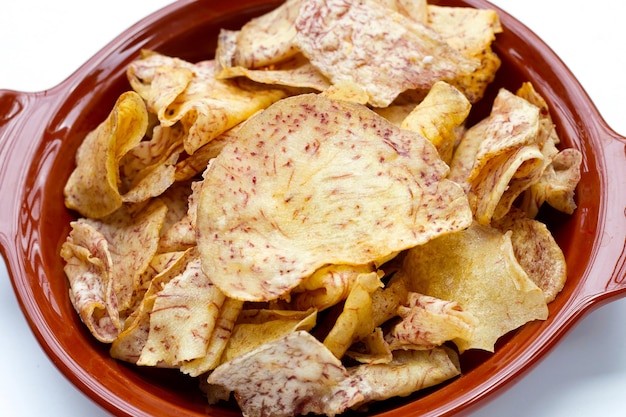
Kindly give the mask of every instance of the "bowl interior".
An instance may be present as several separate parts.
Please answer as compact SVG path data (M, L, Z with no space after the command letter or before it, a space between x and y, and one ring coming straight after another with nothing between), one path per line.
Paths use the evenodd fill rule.
M106 346L99 343L91 336L72 308L59 250L67 235L72 214L63 206L63 186L72 169L75 151L85 135L105 118L120 93L130 88L125 77L125 67L143 47L192 61L211 58L220 28L238 28L251 17L275 7L277 3L255 0L245 0L240 2L199 1L180 2L146 19L99 53L71 78L75 84L46 124L43 140L36 159L50 162L33 164L27 179L32 216L20 223L27 272L24 283L30 288L32 300L26 302L26 312L33 326L40 329L40 341L64 373L93 399L115 414L190 415L240 415L233 406L209 407L199 390L196 382L177 372L139 368L111 359ZM563 216L545 209L541 215L549 225L566 256L569 268L569 279L564 290L550 306L551 316L547 321L528 325L502 338L495 354L467 353L462 356L463 376L437 388L402 399L393 399L374 406L370 414L385 413L396 407L403 407L404 412L444 414L462 409L496 388L504 380L524 371L531 352L537 352L537 345L549 345L568 301L576 292L587 266L594 239L589 231L598 220L598 204L602 191L598 164L594 156L593 130L583 116L591 107L577 83L545 46L529 31L508 15L501 13L505 33L499 35L494 46L503 62L496 81L490 88L484 102L489 105L476 105L470 120L478 120L486 115L498 88L505 87L514 91L525 81L531 81L548 102L564 147L576 147L584 153L585 167L577 198L579 208L573 216ZM441 5L492 7L482 0L433 1ZM39 249L38 256L32 257L32 248Z

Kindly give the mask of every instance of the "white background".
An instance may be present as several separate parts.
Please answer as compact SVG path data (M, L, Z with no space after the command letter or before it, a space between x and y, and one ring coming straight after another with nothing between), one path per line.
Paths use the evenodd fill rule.
M619 300L592 312L532 371L501 395L489 401L471 416L538 416L626 416L626 300ZM58 84L118 34L141 18L171 1L163 0L109 0L103 3L72 0L21 0L5 2L0 10L0 87L24 91L40 91ZM492 2L515 16L542 37L566 63L581 82L610 125L622 135L626 135L626 46L625 3L608 0L581 1L499 0ZM10 416L103 416L107 414L68 382L46 357L31 333L14 297L4 263L0 259L0 414Z

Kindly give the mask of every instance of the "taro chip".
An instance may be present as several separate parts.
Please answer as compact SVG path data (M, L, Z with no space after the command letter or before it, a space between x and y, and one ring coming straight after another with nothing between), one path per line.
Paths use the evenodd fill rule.
M372 294L378 289L384 287L377 272L372 273L360 275L353 286L345 302L342 313L340 314L331 330L324 340L324 344L337 358L341 358L353 343L371 334L376 327L373 321L373 309Z
M488 85L494 80L496 72L500 68L501 62L497 54L492 50L491 45L497 34L503 31L497 12L491 9L479 9L467 7L447 7L428 5L428 25L435 31L451 46L457 50L464 56L469 59L479 60L480 64L475 70L468 74L463 74L448 81L462 91L471 103L475 103L482 98Z
M76 167L70 176L64 188L65 204L69 209L75 210L85 217L94 218L101 218L112 213L122 206L123 202L120 190L120 162L126 153L140 143L146 133L148 125L148 114L144 103L140 96L133 92L126 92L119 97L107 118L95 129L88 134L78 149L76 155Z
M117 337L121 329L121 324L111 277L112 261L107 241L96 228L83 221L76 221L71 223L72 228L61 249L61 255L66 263L64 267L70 286L69 296L74 307L83 322L96 339L102 342L111 342Z
M553 301L564 286L567 277L566 262L563 252L544 223L526 217L521 210L513 210L506 216L493 224L493 226L504 232L511 230L511 239L515 256L532 281L543 291L547 303Z
M312 413L331 416L342 413L353 405L362 401L364 397L358 387L358 380L350 377L345 367L326 347L306 331L296 331L288 334L219 366L208 376L208 383L220 386L235 393L235 398L243 414L249 417L291 417L295 415Z
M475 317L478 321L471 340L455 339L455 343L461 352L474 348L493 352L495 343L501 336L530 321L547 319L548 310L544 294L538 286L532 282L515 257L510 233L503 233L494 228L474 223L469 229L452 234L446 235L409 250L404 261L403 272L408 280L407 284L412 291L457 303L467 312Z
M185 129L184 148L187 153L191 154L224 132L243 121L253 114L285 96L285 92L280 89L265 87L245 79L231 80L220 80L216 78L218 72L215 61L204 61L194 64L175 58L164 56L153 52L145 54L143 58L132 62L126 72L131 84L147 101L151 111L157 114L161 125L170 126L180 121ZM161 86L177 85L164 91ZM178 76L181 71L192 76Z
M255 349L260 346L273 340L278 339L289 333L295 332L300 330L309 331L316 325L317 313L316 309L310 309L306 311L271 310L255 310L243 310L237 320L222 356L222 362L226 362Z
M407 305L398 306L398 313L402 320L393 327L386 337L390 349L394 350L405 349L428 350L444 344L448 341L460 339L467 341L472 340L474 330L478 323L477 319L470 313L464 311L457 302L447 301L417 293L409 293Z
M437 385L459 375L460 371L458 356L451 348L436 348L431 350L402 350L394 352L392 361L384 364L364 364L349 369L350 376L359 381L360 390L364 397L361 406L374 401L380 401L394 397L400 396L404 397L416 391Z
M434 84L427 95L401 123L402 128L419 133L435 145L443 161L449 164L452 158L453 151L457 141L458 129L465 121L471 108L471 104L459 90L444 81L440 81Z
M160 292L169 281L183 272L189 260L194 254L191 249L179 255L173 262L168 262L167 267L151 279L142 299L139 305L125 321L123 330L113 342L110 349L110 354L114 358L136 364L140 357L148 339L150 328L150 312L152 311L156 298L156 294ZM166 366L163 362L159 362L154 366Z
M345 355L361 363L373 364L388 363L393 360L393 356L392 351L389 345L385 340L383 331L380 327L376 327L372 333L361 338L359 342L355 344L347 351Z
M373 272L373 267L370 265L328 265L316 271L292 292L292 304L296 309L303 310L314 307L320 312L346 299L354 282L356 282L360 275Z
M244 304L243 301L226 298L221 308L220 313L209 341L206 354L202 357L183 363L180 367L180 371L193 377L199 376L207 372L216 368L219 364L228 344L237 320Z
M294 40L302 52L333 84L348 81L360 86L369 96L369 104L376 107L386 107L404 90L419 88L430 88L436 81L450 79L472 72L479 64L479 60L467 58L450 46L434 31L425 25L414 21L372 0L356 2L312 0L303 0L296 23L297 35ZM384 76L380 75L384 67Z
M178 366L185 361L205 357L209 341L218 319L220 310L225 300L224 295L201 270L199 258L194 256L187 263L181 274L170 279L155 296L153 307L150 313L150 327L146 344L137 363L141 365L153 366L162 362L170 366Z
M225 79L243 76L258 83L283 86L298 89L313 89L318 91L322 91L328 88L330 84L327 78L322 74L302 55L299 54L292 57L287 60L273 66L256 70L246 68L241 66L225 68L217 74L217 78Z
M307 94L284 99L247 121L238 132L239 140L223 149L206 170L198 204L197 238L204 269L229 297L251 301L270 301L284 296L322 266L330 264L365 264L387 258L401 250L423 243L440 235L463 229L471 224L471 214L466 196L458 185L444 179L448 170L432 144L418 135L396 127L362 105Z
M238 31L224 31L220 33L216 57L222 68L237 67L256 69L279 63L297 54L298 50L293 41L296 34L294 23L302 0L289 0L266 14L252 19L248 22Z
M197 210L198 193L201 187L201 181L196 181L191 184L191 192L186 198L181 200L185 205L186 213L175 220L162 234L160 238L158 252L164 252L186 250L196 245L195 226L195 221Z

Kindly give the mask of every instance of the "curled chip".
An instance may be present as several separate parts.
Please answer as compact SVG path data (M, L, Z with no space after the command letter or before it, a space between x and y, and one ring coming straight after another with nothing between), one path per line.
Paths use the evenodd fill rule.
M467 341L472 340L474 330L478 323L477 319L470 313L464 312L457 302L451 302L417 293L409 293L407 306L402 305L398 307L398 313L402 320L394 326L387 336L387 340L392 350L405 349L427 350L442 345L448 341L461 339Z
M219 366L208 376L208 383L221 386L230 391L234 391L236 399L244 415L250 417L291 417L295 415L311 413L334 416L363 400L363 396L357 386L357 380L350 377L341 362L316 339L306 331L297 331L275 340Z
M566 264L564 254L545 224L533 219L527 218L521 210L513 210L503 218L493 223L493 226L504 232L511 230L511 240L516 258L529 277L543 292L548 303L554 300L556 296L562 289L565 283L567 275Z
M68 208L78 211L81 215L91 218L101 218L112 213L123 205L123 201L119 188L120 184L120 161L128 151L134 147L144 138L148 125L148 114L144 103L140 96L133 92L126 92L119 97L107 118L95 129L88 134L78 149L76 156L76 167L70 176L64 188L65 204Z
M350 376L358 381L364 398L360 405L365 405L371 402L383 400L398 396L406 396L418 390L434 386L460 374L460 366L457 353L450 348L437 348L430 350L411 350L394 352L392 361L385 364L365 364L349 369Z
M495 228L474 223L471 227L463 231L441 237L409 250L404 261L403 272L408 280L407 286L413 291L441 299L456 302L467 312L472 314L479 321L470 340L457 339L454 341L460 352L475 348L493 352L496 340L508 332L532 320L547 318L548 310L544 295L540 288L531 281L515 257L509 232L504 234Z
M446 43L434 30L372 0L349 2L338 0L304 0L295 24L297 33L294 41L303 54L333 83L349 81L358 85L369 94L369 104L378 107L386 107L404 90L419 88L430 88L436 81L455 78L463 74L470 74L481 61L467 58ZM381 68L385 69L381 78Z
M152 52L145 52L142 59L133 61L126 72L133 88L145 99L151 112L156 113L161 124L168 127L180 121L185 129L184 148L187 153L191 154L216 137L246 119L251 115L285 96L283 90L267 88L244 79L237 82L230 80L220 80L216 78L218 70L215 61L204 61L194 64L175 58L165 56Z
M471 224L471 215L466 196L458 185L444 179L448 169L439 157L433 145L419 135L396 127L362 105L327 99L318 95L308 94L284 99L248 120L237 133L239 140L227 146L211 163L205 174L198 204L197 237L203 269L229 297L252 301L268 301L284 296L319 268L328 264L365 264L387 258L401 250L423 243L437 236L463 229Z
M453 150L458 138L458 128L462 126L470 112L471 104L459 90L443 81L435 83L423 101L415 107L412 111L401 123L402 128L420 133L422 135L435 145L443 161L449 164L452 158Z

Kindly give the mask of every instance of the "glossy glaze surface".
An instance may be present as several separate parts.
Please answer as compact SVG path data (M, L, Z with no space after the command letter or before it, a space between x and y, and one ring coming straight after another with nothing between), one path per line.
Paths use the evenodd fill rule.
M161 382L160 376L143 374L109 359L105 349L93 342L77 319L68 302L58 254L58 247L66 232L69 215L62 206L61 192L63 180L68 175L75 148L84 134L101 120L123 86L123 69L141 45L192 59L200 59L191 37L203 36L205 24L221 15L214 7L209 14L197 12L198 3L182 2L148 19L119 38L65 82L46 94L0 93L0 136L0 187L15 199L2 206L0 219L1 244L22 305L43 346L75 383L114 413L138 415L140 410L167 415L188 407L198 413L207 411L204 401L195 396L195 386L191 387L191 396L177 394L177 388ZM565 145L579 147L586 155L577 214L565 222L553 222L570 264L570 282L551 308L553 313L549 321L526 327L501 345L496 356L465 358L466 375L443 388L401 408L406 414L429 410L434 414L456 411L472 403L523 371L539 355L544 353L587 309L622 293L624 274L624 197L624 141L606 127L578 84L539 40L506 15L501 15L508 32L498 39L498 51L506 63L498 83L515 89L521 80L531 79L548 100ZM230 5L223 12L234 13L235 5ZM166 43L163 33L173 37Z

